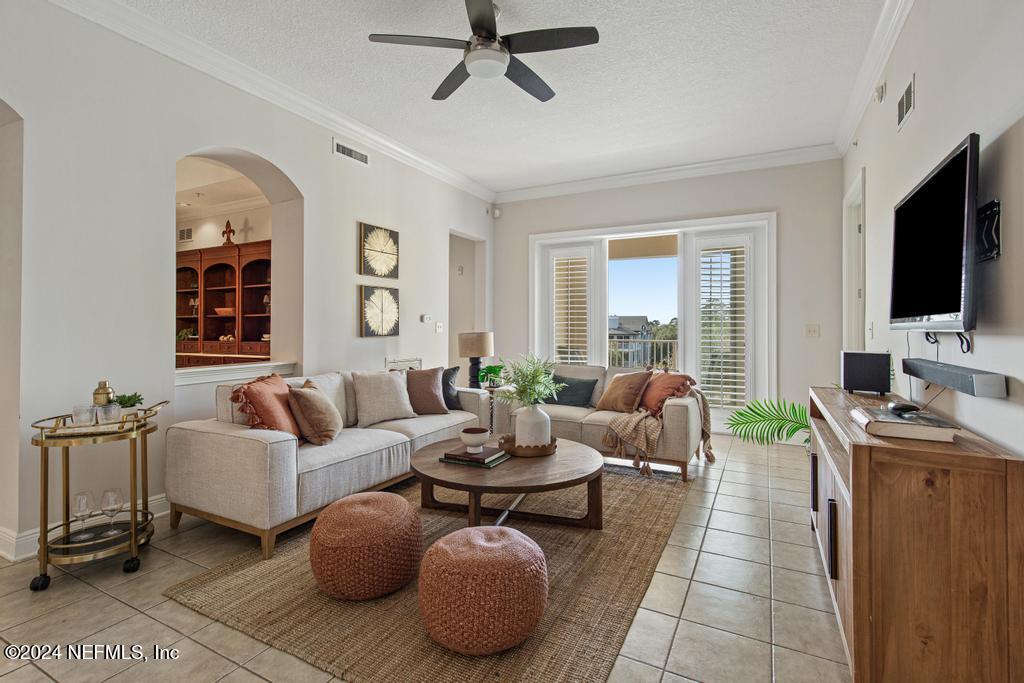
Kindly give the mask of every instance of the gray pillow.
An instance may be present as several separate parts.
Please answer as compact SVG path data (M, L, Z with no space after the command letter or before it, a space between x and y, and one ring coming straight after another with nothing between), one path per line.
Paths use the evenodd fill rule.
M546 403L550 404L580 407L586 407L590 406L593 390L597 383L597 379L590 380L573 378L554 374L553 378L556 383L566 385L566 387L560 390L556 396L548 398Z
M383 372L353 372L352 377L357 409L358 427L366 427L384 421L416 417L409 399L407 389L407 379L405 371L387 371Z

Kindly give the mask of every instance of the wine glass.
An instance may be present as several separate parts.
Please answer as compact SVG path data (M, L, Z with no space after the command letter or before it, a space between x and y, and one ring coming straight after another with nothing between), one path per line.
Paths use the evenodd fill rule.
M114 529L114 519L124 506L124 498L122 490L119 488L104 489L101 499L101 512L110 518L110 525L109 529L101 533L101 537L110 537L122 533Z
M77 543L87 541L95 538L95 533L85 530L85 522L93 512L95 505L92 493L88 491L82 491L74 494L72 509L72 514L82 525L82 530L75 534L71 535L70 540Z

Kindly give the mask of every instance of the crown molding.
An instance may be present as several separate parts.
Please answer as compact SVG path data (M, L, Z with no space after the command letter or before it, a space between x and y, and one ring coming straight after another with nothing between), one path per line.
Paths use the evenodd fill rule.
M657 183L706 176L725 174L836 159L841 156L833 144L827 144L689 164L659 169L612 175L588 179L500 192L496 196L495 203L504 203Z
M268 208L272 206L265 197L261 195L200 207L177 207L176 214L177 224L186 221L224 216L230 214L241 213L257 209Z
M847 106L836 133L835 146L844 156L853 141L862 118L874 96L874 91L881 78L905 22L914 4L914 0L886 0L853 87Z
M393 139L254 69L206 44L165 26L136 10L109 0L48 0L54 5L247 93L256 96L366 147L394 159L488 202L494 201L495 192L461 173L428 158Z

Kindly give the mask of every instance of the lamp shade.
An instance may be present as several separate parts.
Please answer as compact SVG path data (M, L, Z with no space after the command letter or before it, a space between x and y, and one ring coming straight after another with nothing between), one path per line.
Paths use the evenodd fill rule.
M459 356L466 358L492 357L494 353L493 332L468 332L466 333L459 333L458 337L459 351Z

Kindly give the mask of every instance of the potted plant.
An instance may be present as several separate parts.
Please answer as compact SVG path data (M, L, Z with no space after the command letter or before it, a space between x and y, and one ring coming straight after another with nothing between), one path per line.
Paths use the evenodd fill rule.
M134 393L130 394L118 394L114 396L113 401L121 407L122 414L138 406L142 405L144 398L138 393Z
M489 365L482 368L478 374L478 379L482 384L486 383L489 387L498 387L500 378L504 366L499 364L500 365Z
M555 382L553 375L554 364L529 353L521 361L505 363L500 374L500 380L508 387L504 391L496 392L495 399L508 404L520 404L525 408L517 413L515 432L515 442L517 446L547 446L551 440L551 431L550 418L539 406L567 385Z
M744 441L753 442L759 445L768 445L793 438L802 432L806 433L804 443L809 444L810 427L807 407L800 403L794 403L781 399L751 400L745 407L734 411L727 420L727 426L733 434Z

